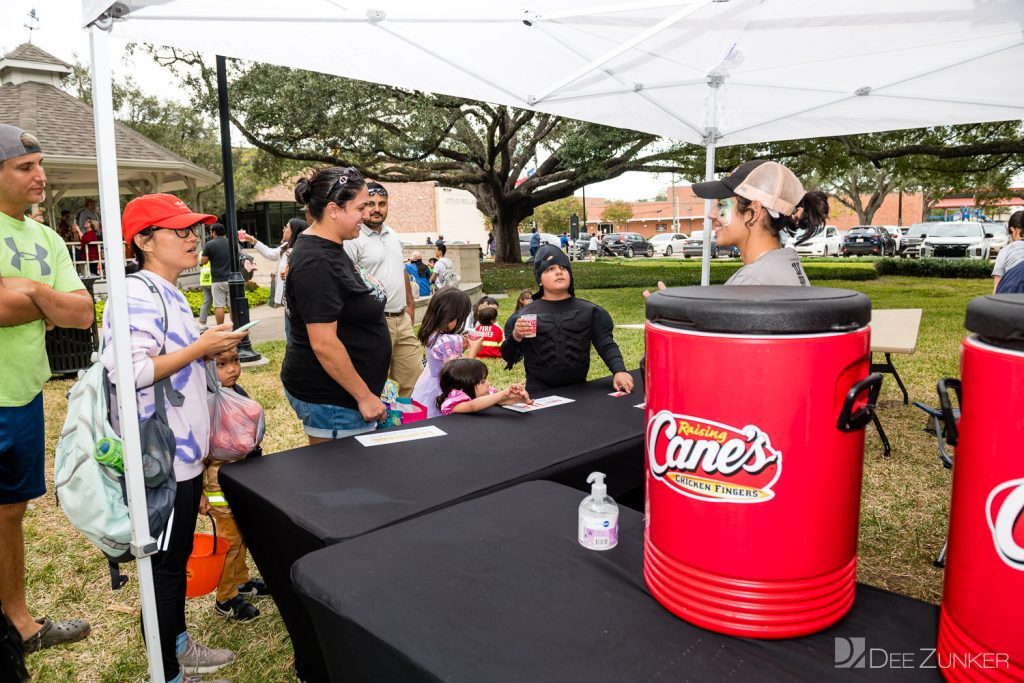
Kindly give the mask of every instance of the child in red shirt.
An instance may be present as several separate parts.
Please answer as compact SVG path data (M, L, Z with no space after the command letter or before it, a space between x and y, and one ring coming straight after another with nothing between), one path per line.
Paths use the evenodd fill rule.
M476 322L475 330L484 333L482 349L476 357L495 358L501 358L500 347L504 339L503 328L496 324L498 309L498 301L488 296L483 296L476 305L474 312L474 318Z

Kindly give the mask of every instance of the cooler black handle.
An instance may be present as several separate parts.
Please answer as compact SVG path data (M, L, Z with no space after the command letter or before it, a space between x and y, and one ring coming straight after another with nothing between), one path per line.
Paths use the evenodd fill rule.
M943 430L946 442L951 446L956 446L958 439L958 429L952 406L949 397L949 390L952 389L956 393L958 405L962 405L962 385L960 380L953 378L944 378L937 383L937 387L944 426Z
M837 428L841 431L850 432L864 428L872 419L882 383L882 374L874 373L854 385L848 392L837 423ZM865 406L854 411L853 406L858 396L865 391L868 391L867 402Z

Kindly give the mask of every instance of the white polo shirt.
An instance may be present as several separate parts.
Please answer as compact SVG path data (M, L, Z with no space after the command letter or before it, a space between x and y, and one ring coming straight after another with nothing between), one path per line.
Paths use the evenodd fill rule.
M386 313L399 313L406 309L406 273L404 267L404 257L402 244L397 233L385 223L379 233L364 225L360 225L360 236L351 240L346 240L343 244L346 251L356 264L363 268L383 284L387 297L385 308Z

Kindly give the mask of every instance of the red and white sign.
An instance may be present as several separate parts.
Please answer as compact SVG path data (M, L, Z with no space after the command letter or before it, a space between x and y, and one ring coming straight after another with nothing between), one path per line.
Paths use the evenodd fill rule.
M754 424L739 428L688 415L679 415L663 410L654 415L648 423L646 444L650 470L655 479L676 492L689 497L709 502L758 503L772 499L775 494L772 488L781 475L782 453L772 447L770 436Z

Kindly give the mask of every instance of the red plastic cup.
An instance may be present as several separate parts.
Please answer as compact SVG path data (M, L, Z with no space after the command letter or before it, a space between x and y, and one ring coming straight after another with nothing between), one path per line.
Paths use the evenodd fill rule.
M525 334L525 338L535 338L537 330L537 318L536 314L524 314L520 316L520 319L525 321L529 323L531 327L529 332Z

